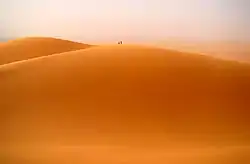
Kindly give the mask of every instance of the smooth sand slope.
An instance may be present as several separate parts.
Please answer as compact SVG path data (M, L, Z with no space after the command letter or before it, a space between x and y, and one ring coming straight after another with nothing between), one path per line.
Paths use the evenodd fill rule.
M17 61L24 60L37 57L50 55L55 53L59 53L76 50L83 49L90 47L90 45L64 40L52 38L44 37L26 37L28 38L23 38L10 41L4 43L0 43L0 65L9 63Z
M117 163L140 164L225 164L249 164L250 122L250 65L216 59L204 56L148 47L121 45L114 46L102 46L38 58L6 65L0 67L0 84L1 134L1 158L4 162L13 164L20 163L30 164L35 163L60 163L113 164Z

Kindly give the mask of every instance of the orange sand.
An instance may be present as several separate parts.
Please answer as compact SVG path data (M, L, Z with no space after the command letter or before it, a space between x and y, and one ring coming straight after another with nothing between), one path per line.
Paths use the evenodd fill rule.
M250 65L231 61L225 61L205 56L149 47L125 45L95 47L17 62L0 66L0 84L1 134L1 159L11 164L22 163L30 164L35 163L60 163L113 164L118 163L143 164L237 164L241 160L241 164L249 164L250 124Z
M90 45L79 43L69 41L65 40L51 38L41 37L30 37L26 38L23 38L6 42L7 43L0 43L0 65L3 64L11 63L11 62L23 60L37 57L50 55L55 53L59 53L76 50L83 49L89 47L90 47Z

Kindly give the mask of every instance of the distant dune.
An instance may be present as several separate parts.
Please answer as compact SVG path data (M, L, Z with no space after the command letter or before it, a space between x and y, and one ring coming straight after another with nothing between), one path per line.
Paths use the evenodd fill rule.
M51 54L64 52L82 49L90 47L90 45L63 40L59 39L43 37L27 37L29 38L24 38L8 41L9 42L0 43L0 65L10 63L16 61L24 60L37 57L51 55Z
M250 42L224 41L201 41L181 40L170 40L162 42L161 42L154 44L160 47L175 49L182 51L196 53L200 53L224 59L235 60L246 62L250 63Z
M250 65L232 61L225 61L206 56L169 50L141 46L125 45L106 46L94 47L88 49L62 53L4 65L0 67L0 83L1 135L1 143L2 159L14 164L18 161L25 161L22 163L68 163L86 163L101 164L106 163L155 164L236 164L241 160L240 164L246 164L250 162L249 154L250 134L249 128L250 124Z

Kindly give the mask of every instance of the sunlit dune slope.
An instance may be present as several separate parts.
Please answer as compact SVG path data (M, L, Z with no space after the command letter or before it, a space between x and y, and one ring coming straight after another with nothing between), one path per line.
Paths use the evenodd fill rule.
M55 53L59 53L76 50L83 49L90 47L90 45L64 40L46 37L27 37L9 41L4 43L0 43L0 65L3 64L10 63L16 61L24 60L37 57L50 55Z
M76 163L117 163L127 161L127 163L172 163L190 164L216 163L222 163L236 161L240 158L237 153L244 154L249 151L250 136L249 131L250 101L250 65L230 61L226 61L204 56L148 47L124 45L102 46L27 60L0 66L0 84L1 134L1 144L7 147L2 151L12 160L16 159L38 160L42 163L48 163L48 161L41 162L40 159L53 160L68 163L72 160ZM250 160L245 154L243 162Z

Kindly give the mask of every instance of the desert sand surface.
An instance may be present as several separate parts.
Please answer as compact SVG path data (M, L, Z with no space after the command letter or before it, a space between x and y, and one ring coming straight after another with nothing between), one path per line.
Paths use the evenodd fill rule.
M90 47L90 45L84 44L82 43L78 43L66 40L59 39L47 37L28 37L26 38L20 38L18 39L0 43L0 65L9 63L22 60L38 57L50 55L55 53L59 53L76 50L82 49Z
M14 164L83 164L115 164L119 163L130 164L250 164L250 142L250 65L234 61L226 61L206 56L152 47L132 45L109 45L62 53L7 64L0 66L0 80L1 138L0 157L1 163Z
M187 52L204 54L206 55L215 57L228 60L235 60L243 62L247 62L250 63L250 42L236 41L202 41L196 40L198 41L175 39L168 39L170 40L155 43L154 45L157 46L164 48L173 49Z

